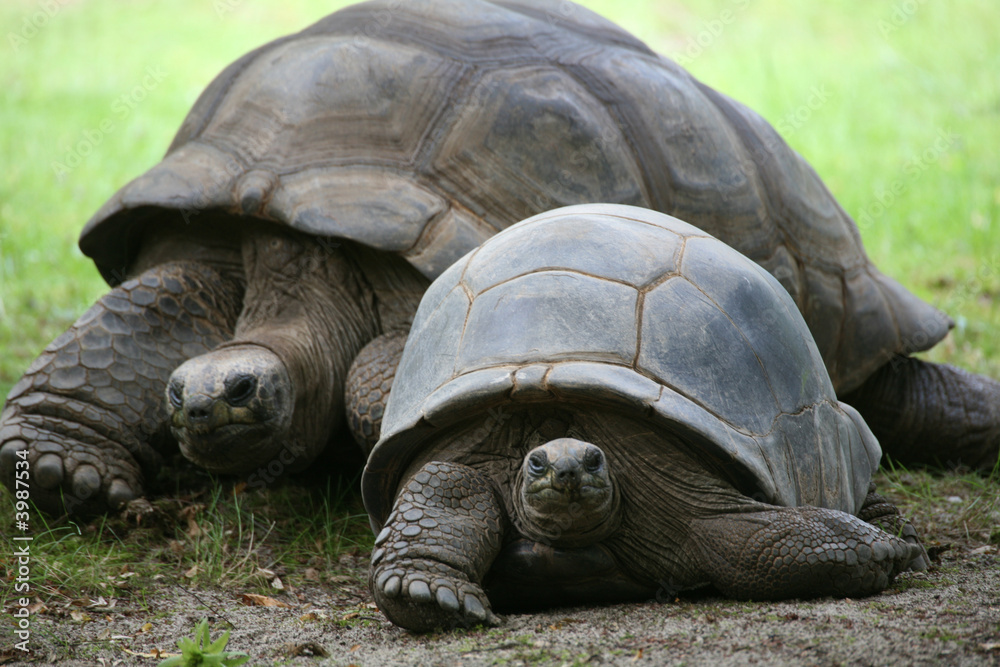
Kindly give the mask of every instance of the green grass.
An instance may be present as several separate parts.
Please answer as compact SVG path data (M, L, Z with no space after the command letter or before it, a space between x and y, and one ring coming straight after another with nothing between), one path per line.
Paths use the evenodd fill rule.
M1000 378L1000 161L996 158L1000 139L1000 18L993 0L960 0L942 5L924 2L898 26L889 23L897 3L799 3L788 0L671 2L593 0L585 4L622 24L661 52L679 57L695 75L762 113L809 160L848 212L865 222L861 230L868 251L880 269L955 317L958 328L928 356ZM198 93L226 64L264 41L304 27L344 3L298 0L269 3L249 0L54 1L55 14L46 16L39 1L8 0L0 5L0 24L8 28L0 47L0 396L5 394L40 350L72 322L106 289L92 265L74 246L84 222L123 184L157 162ZM268 587L256 573L283 563L282 578L300 582L309 569L334 573L341 548L366 548L371 538L355 497L343 498L336 490L308 488L239 495L219 485L199 495L162 501L139 528L121 518L49 525L36 536L35 591L70 599L111 589L142 595L143 584L159 574L169 580ZM891 471L879 482L942 541L967 538L973 544L995 539L1000 480L991 478ZM41 14L45 23L15 48L10 39ZM875 204L896 184L892 202L879 213ZM950 494L964 498L962 505L945 501Z
M926 470L909 470L891 465L882 469L875 480L883 494L891 498L905 515L916 519L919 532L932 542L938 544L955 543L971 545L1000 544L1000 467L994 469L990 475L958 471L943 475Z
M151 586L181 584L184 589L221 586L235 592L281 596L279 591L310 585L342 584L339 561L346 553L370 551L372 536L359 499L353 492L354 481L329 481L325 484L283 485L263 491L246 491L245 485L209 478L199 489L180 495L169 495L156 499L142 511L121 516L102 516L86 521L63 519L51 521L43 514L32 511L33 536L29 582L32 593L48 603L67 603L100 596L139 597ZM7 541L11 531L5 530L4 549L0 561L13 581L15 565L10 556L20 544ZM11 585L0 590L0 608L19 597ZM2 512L4 526L13 524L5 506Z

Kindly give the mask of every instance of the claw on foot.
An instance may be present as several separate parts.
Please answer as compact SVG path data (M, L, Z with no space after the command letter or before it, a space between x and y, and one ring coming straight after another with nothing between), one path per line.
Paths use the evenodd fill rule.
M55 454L43 454L35 464L34 477L42 488L51 489L57 488L63 481L64 473L62 458Z
M410 597L414 602L421 603L425 603L430 602L433 598L431 594L430 589L426 582L419 580L411 582L408 592Z
M108 494L109 505L116 509L125 505L136 498L136 494L126 481L119 479L115 479L111 484Z
M22 440L12 440L5 443L0 448L0 468L7 470L14 470L17 458L17 452L27 449L27 444Z
M440 627L468 626L480 624L497 625L500 619L490 611L485 593L481 588L444 564L428 561L404 561L391 568L380 568L373 578L372 589L380 609L396 624L417 632L428 631Z
M450 612L457 612L459 608L459 602L454 592L450 589L444 586L440 586L437 591L436 598L438 605L443 609Z
M97 469L90 465L82 464L73 472L72 487L72 491L74 496L82 500L89 499L101 489L101 478Z

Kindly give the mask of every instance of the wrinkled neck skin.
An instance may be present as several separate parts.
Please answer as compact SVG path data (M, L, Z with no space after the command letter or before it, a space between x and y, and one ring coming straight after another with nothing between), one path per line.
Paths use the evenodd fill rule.
M628 576L655 589L658 600L663 595L670 598L675 592L704 585L706 580L698 559L690 550L692 524L695 520L732 512L759 510L760 504L735 488L737 472L723 462L711 460L700 447L689 443L679 436L618 415L597 413L579 415L576 420L577 428L596 444L606 448L610 465L618 468L622 501L622 519L618 530L603 543ZM618 444L610 451L603 443L612 441Z
M248 458L266 463L277 458L288 471L302 470L319 454L341 424L344 407L343 395L345 378L350 364L360 349L378 334L380 327L375 306L375 295L344 246L333 240L290 233L285 230L261 230L245 236L242 252L247 281L244 309L238 321L234 338L223 347L259 346L274 353L284 365L294 392L294 408L286 430L259 444L261 452L248 453Z

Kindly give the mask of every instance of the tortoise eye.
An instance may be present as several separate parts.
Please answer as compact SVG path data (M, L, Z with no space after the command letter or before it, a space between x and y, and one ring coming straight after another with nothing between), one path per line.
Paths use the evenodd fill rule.
M275 235L256 245L256 253L260 261L271 270L281 271L294 261L304 250L302 244L289 236L283 235Z
M247 404L254 395L257 387L256 379L252 376L247 375L240 377L226 388L226 401L231 405L235 407L239 407Z
M180 382L172 382L168 384L167 393L168 400L172 407L176 409L181 409L183 406L183 393L182 395L183 388Z
M544 474L548 467L547 457L544 452L535 452L528 456L528 469L531 474L535 476L540 476Z
M589 450L584 457L584 467L588 473L595 473L601 470L603 466L604 460L602 453L596 450Z

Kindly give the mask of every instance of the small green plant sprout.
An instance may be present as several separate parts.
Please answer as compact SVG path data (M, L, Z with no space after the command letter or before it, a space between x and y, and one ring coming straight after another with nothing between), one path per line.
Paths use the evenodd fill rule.
M158 667L231 667L244 664L249 660L249 656L243 653L224 650L229 638L229 631L224 632L219 638L212 642L210 637L207 619L203 619L195 629L194 638L183 637L177 643L182 653L178 656L173 656L159 663Z

